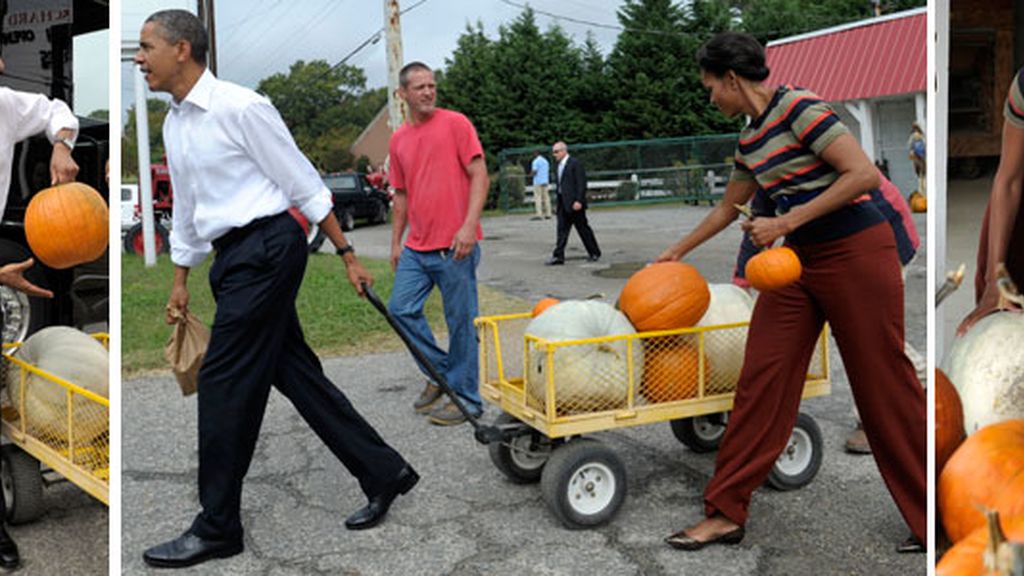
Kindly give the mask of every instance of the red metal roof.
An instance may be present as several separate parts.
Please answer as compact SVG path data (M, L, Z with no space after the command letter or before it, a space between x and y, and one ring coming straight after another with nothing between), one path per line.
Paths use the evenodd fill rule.
M766 48L767 63L771 71L766 83L772 85L792 84L813 91L827 101L842 101L925 91L927 79L927 11L923 8L858 22L772 42Z

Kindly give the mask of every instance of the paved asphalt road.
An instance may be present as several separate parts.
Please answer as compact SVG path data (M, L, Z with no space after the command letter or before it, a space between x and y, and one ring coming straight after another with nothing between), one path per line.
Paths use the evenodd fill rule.
M627 499L615 520L599 529L570 531L561 526L544 504L537 485L513 485L491 464L486 449L475 443L468 428L434 428L410 409L423 381L406 352L324 359L325 370L384 437L410 460L424 478L415 490L397 500L385 524L367 532L349 532L342 527L345 516L365 503L357 485L279 394L273 393L243 499L246 553L184 574L481 575L805 575L905 575L926 573L925 555L898 555L894 548L908 533L870 457L845 455L841 445L853 424L850 395L838 356L833 354L833 394L804 402L803 409L817 419L825 438L825 461L817 478L804 489L783 493L764 488L754 496L746 540L736 547L712 547L696 553L674 552L661 538L701 518L701 492L713 470L714 454L694 454L676 441L666 423L595 434L625 461L629 486ZM651 258L706 214L709 208L672 206L592 211L589 216L605 255L599 263L589 264L574 233L565 267L543 267L554 239L554 223L517 215L486 219L480 282L531 301L548 294L564 298L603 293L613 302L626 277L601 277L614 267L628 268ZM197 509L195 399L181 399L172 377L159 375L124 382L122 572L143 575L142 549L182 532ZM732 228L694 253L690 259L713 282L729 281L739 237L738 228ZM923 252L908 272L907 292L907 337L921 351L925 346L925 258ZM361 256L387 257L388 226L362 227L349 234ZM923 215L915 219L923 238ZM498 415L492 406L486 418Z

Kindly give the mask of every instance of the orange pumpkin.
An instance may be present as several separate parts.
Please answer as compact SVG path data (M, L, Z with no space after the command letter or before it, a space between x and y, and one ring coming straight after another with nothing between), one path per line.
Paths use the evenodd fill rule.
M989 529L983 525L958 542L943 555L936 567L935 576L988 576L989 572L985 569L983 557L989 542ZM1004 536L1010 541L1024 542L1024 518L1019 517L1011 520L1001 519L1000 523Z
M956 449L963 442L965 435L963 410L958 393L953 385L941 369L936 369L935 412L935 448L936 470L939 475L946 462Z
M947 461L938 481L938 501L946 533L954 543L960 541L976 529L986 525L982 508L997 510L1005 522L1024 516L1024 456L1024 419L1003 421L983 428L968 437ZM1005 497L1006 493L1013 493L1014 497Z
M534 307L532 311L532 317L536 317L542 313L548 308L560 302L557 298L547 297L538 301Z
M916 191L910 194L909 204L912 211L916 213L927 212L927 200L925 196Z
M63 269L94 260L100 257L107 248L109 236L108 227L108 208L102 197L96 190L85 184L73 182L42 190L33 196L26 210L24 221L26 238L33 253L43 262L52 268Z
M757 289L761 291L770 291L784 287L798 280L801 274L802 269L799 258L793 250L786 246L764 250L750 259L747 263L745 269L746 279Z
M693 326L701 319L710 304L710 292L706 281L693 266L679 262L661 262L645 267L631 276L619 296L619 306L638 332L674 329Z
M699 365L698 351L696 346L687 342L676 336L644 340L644 361L640 393L651 403L676 401L696 397L698 389Z

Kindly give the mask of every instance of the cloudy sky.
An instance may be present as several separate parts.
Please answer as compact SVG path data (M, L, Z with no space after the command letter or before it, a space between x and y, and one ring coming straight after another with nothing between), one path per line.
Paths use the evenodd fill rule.
M215 0L215 13L219 74L221 78L254 88L261 79L278 72L286 72L294 61L322 59L334 64L346 57L384 25L384 0ZM434 67L443 67L445 58L450 57L467 24L481 21L488 37L496 37L498 26L515 19L523 10L525 0L400 0L401 9L411 8L401 19L404 59L421 60ZM620 0L534 0L529 3L538 12L537 21L543 31L557 23L581 45L590 30L605 52L611 50L618 32L607 27L617 27L616 9L624 3ZM123 0L122 4L122 38L137 43L139 29L148 14L163 8L183 8L195 11L196 0ZM370 88L386 85L385 41L382 34L380 41L369 45L351 56L347 63L365 69ZM133 102L133 67L123 63L121 73L123 109Z
M79 115L87 115L93 111L101 109L109 109L108 99L110 74L108 45L110 33L107 29L75 37L73 48L74 60L73 64L74 98L73 108Z

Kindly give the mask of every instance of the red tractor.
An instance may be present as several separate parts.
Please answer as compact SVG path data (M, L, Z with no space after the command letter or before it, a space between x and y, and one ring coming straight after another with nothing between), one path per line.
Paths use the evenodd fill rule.
M168 168L166 163L151 165L150 171L151 179L156 250L157 253L169 253L169 232L172 222L173 192ZM134 213L135 224L128 228L123 239L123 245L126 252L140 255L144 253L143 238L143 228L141 220L141 193L135 202ZM292 208L288 211L297 220L307 237L307 243L311 243L318 237L318 226L314 223L310 223L296 208Z

